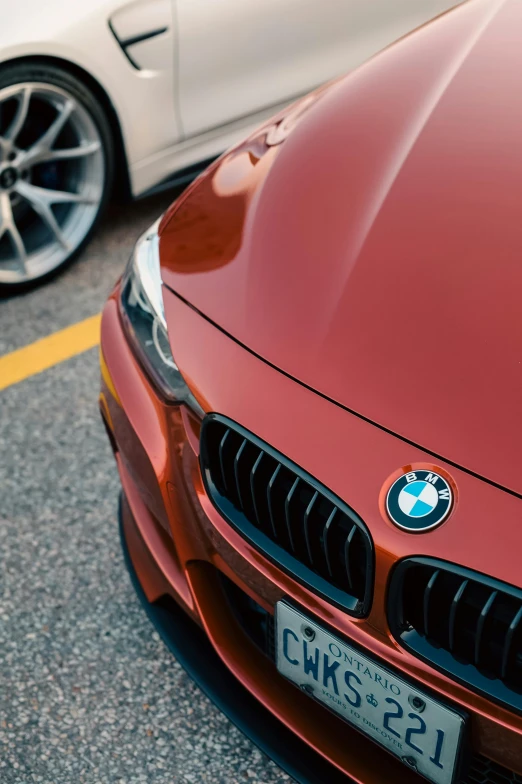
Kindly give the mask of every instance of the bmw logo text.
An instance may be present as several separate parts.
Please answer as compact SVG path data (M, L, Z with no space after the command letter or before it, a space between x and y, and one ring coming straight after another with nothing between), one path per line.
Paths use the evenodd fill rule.
M446 519L452 509L454 497L451 485L442 475L432 470L417 469L401 475L389 488L386 498L386 510L393 523L402 529L413 532L423 532L438 526Z

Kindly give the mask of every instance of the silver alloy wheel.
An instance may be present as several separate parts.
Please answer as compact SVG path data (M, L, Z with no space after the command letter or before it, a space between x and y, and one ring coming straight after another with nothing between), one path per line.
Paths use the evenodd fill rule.
M49 273L66 261L78 247L89 231L97 216L104 191L105 169L101 136L91 116L81 104L66 91L52 84L25 82L0 89L0 284L19 284L29 282Z

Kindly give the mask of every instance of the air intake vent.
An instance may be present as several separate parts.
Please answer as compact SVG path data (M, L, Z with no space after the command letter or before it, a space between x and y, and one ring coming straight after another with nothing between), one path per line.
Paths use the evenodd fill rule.
M300 468L240 426L218 415L211 415L203 421L201 436L201 466L207 492L215 505L225 518L261 551L284 570L319 594L341 606L352 615L359 617L367 614L370 605L373 580L373 552L371 538L363 522L348 506Z
M522 784L522 776L519 775L502 766L497 764L482 756L476 755L471 760L468 775L462 780L461 784Z
M485 693L498 701L522 711L522 591L481 574L448 563L427 558L416 558L403 561L394 569L389 597L389 618L392 631L405 647L472 688Z

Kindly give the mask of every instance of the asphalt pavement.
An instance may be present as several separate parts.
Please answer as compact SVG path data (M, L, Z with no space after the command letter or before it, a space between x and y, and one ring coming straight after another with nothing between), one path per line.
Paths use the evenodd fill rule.
M289 778L254 747L203 695L163 645L136 599L123 563L117 528L118 475L98 413L98 352L95 348L0 392L0 784L136 784L290 782ZM82 257L63 275L38 290L0 302L0 356L97 313L128 258L135 239L173 199L171 194L124 206L113 207Z

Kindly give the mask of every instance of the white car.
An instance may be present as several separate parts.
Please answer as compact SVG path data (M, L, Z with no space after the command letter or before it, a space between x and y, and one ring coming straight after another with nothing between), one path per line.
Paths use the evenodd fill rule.
M85 244L115 185L134 198L192 177L198 163L215 156L295 98L358 64L408 31L457 4L458 0L132 0L15 0L5 6L0 29L0 287L15 290L46 278L68 263Z

